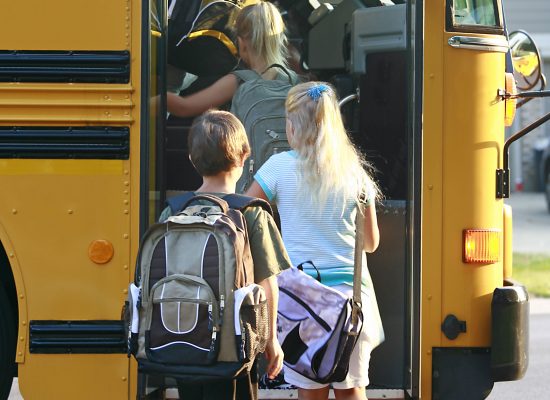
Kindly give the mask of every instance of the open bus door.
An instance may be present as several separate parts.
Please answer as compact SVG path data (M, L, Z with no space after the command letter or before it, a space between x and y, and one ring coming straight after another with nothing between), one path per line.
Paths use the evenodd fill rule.
M374 350L370 371L371 384L367 392L368 398L419 398L419 370L420 318L419 314L420 272L420 171L422 107L422 34L423 12L421 3L387 2L366 2L346 0L336 6L334 11L301 25L301 18L308 18L312 10L303 13L304 2L281 2L294 48L299 50L302 68L316 79L332 82L342 100L351 95L358 100L342 105L342 110L350 136L375 166L377 176L385 196L378 213L381 230L381 244L377 252L369 256L368 262L378 299L386 335L386 341ZM192 190L199 186L200 179L188 161L186 138L192 119L169 116L165 132L166 146L164 157L167 161L166 191L168 196L182 190ZM294 390L260 388L260 398L291 398L297 394ZM343 36L334 35L336 25Z
M481 215L488 226L502 224L502 206L494 196L495 168L501 165L497 148L503 136L504 107L500 101L517 95L496 93L504 86L505 56L509 48L499 1L490 1L477 13L470 12L466 2L448 0L445 7L413 2L371 2L377 6L366 6L368 2L345 0L323 15L310 19L313 10L305 11L306 24L292 25L303 20L303 2L281 1L290 30L298 34L290 38L301 55L300 65L317 79L332 82L342 99L351 96L359 100L341 107L350 135L374 165L385 197L378 214L382 245L368 260L386 333L386 341L372 352L368 398L455 398L467 392L481 398L489 393L493 383L489 366L491 322L489 293L503 285L502 276L491 270L462 265L457 241L442 237L444 232L463 230L464 214ZM196 188L200 179L188 162L185 140L191 120L170 117L167 124L164 157L167 161L166 194ZM467 377L473 385L471 391L463 391L448 374L457 353L465 370L472 367ZM478 332L461 343L461 321L451 322L450 332L443 322L454 312ZM296 392L280 389L260 389L260 398L292 398ZM433 315L421 302L439 304ZM434 276L427 277L433 270L422 271L425 266L439 268ZM463 196L464 188L479 195ZM455 327L459 341L450 338ZM342 27L341 36L335 35L335 27ZM483 293L475 293L481 286L482 281ZM464 292L470 300L464 302Z

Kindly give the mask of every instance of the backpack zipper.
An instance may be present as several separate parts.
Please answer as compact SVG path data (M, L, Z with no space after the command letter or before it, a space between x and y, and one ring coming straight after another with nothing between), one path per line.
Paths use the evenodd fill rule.
M153 304L171 303L175 302L180 303L190 303L202 305L206 305L208 308L208 329L212 331L212 337L215 341L216 335L216 330L214 329L213 306L213 302L208 301L199 299L185 298L161 298L163 299L153 300ZM223 312L220 308L220 317L219 322L221 326Z
M203 301L209 306L209 317L212 321L212 336L215 340L216 332L221 324L220 311L216 299L212 290L208 284L203 278L194 276L179 274L174 274L160 280L154 284L150 291L152 293L158 287L170 281L176 280L194 283L204 288L207 292L212 301L208 302L200 299L196 299L196 302ZM146 318L146 326L150 328L152 315L152 306L155 302L152 297L148 299L150 305L148 314Z
M189 303L193 303L205 305L210 305L213 303L208 301L199 299L185 298L175 297L171 297L169 298L163 298L161 299L153 300L153 304L158 304L162 303L175 302L183 303L184 302Z

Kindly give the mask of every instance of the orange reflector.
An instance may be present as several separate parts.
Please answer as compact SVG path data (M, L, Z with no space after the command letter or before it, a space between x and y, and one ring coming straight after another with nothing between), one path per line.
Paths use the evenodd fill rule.
M463 231L464 245L463 262L468 263L495 263L499 261L500 255L500 245L501 233L499 230L481 229L466 229Z
M91 261L97 264L104 264L110 261L114 254L114 248L111 242L107 240L99 239L91 242L88 249L88 255Z
M517 99L513 98L509 98L505 100L505 126L511 126L515 117L517 104ZM505 73L505 91L513 95L517 94L517 90L513 73Z

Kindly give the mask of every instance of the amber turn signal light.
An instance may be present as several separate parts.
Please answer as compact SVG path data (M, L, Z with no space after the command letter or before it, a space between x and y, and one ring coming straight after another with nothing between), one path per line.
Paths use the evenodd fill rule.
M512 97L505 100L505 126L511 126L515 117L517 105L517 99ZM512 95L517 95L517 90L514 75L511 73L505 73L505 91Z
M500 257L500 253L501 231L494 229L465 229L463 232L463 262L468 263L495 263L499 261Z

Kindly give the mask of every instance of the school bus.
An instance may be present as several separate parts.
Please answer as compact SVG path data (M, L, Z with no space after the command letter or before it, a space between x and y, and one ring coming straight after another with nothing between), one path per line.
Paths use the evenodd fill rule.
M387 340L372 353L368 398L447 399L483 399L497 381L521 379L527 367L528 293L512 280L511 211L504 203L509 191L504 125L512 121L517 96L529 97L516 91L510 68L511 47L500 0L377 1L372 0L296 1L278 1L288 23L290 40L300 57L299 68L311 77L332 82L343 100L342 108L351 137L374 165L386 199L379 206L381 246L369 259ZM134 361L127 357L121 312L132 276L141 234L158 216L166 196L175 191L196 189L199 179L187 162L185 139L190 120L166 119L165 96L167 61L168 2L161 0L58 0L54 2L30 0L3 2L0 29L0 375L0 399L6 399L15 375L24 399L119 399L136 397L138 376ZM540 62L533 47L515 45L516 79L540 77ZM289 398L289 390L260 390L264 398Z

